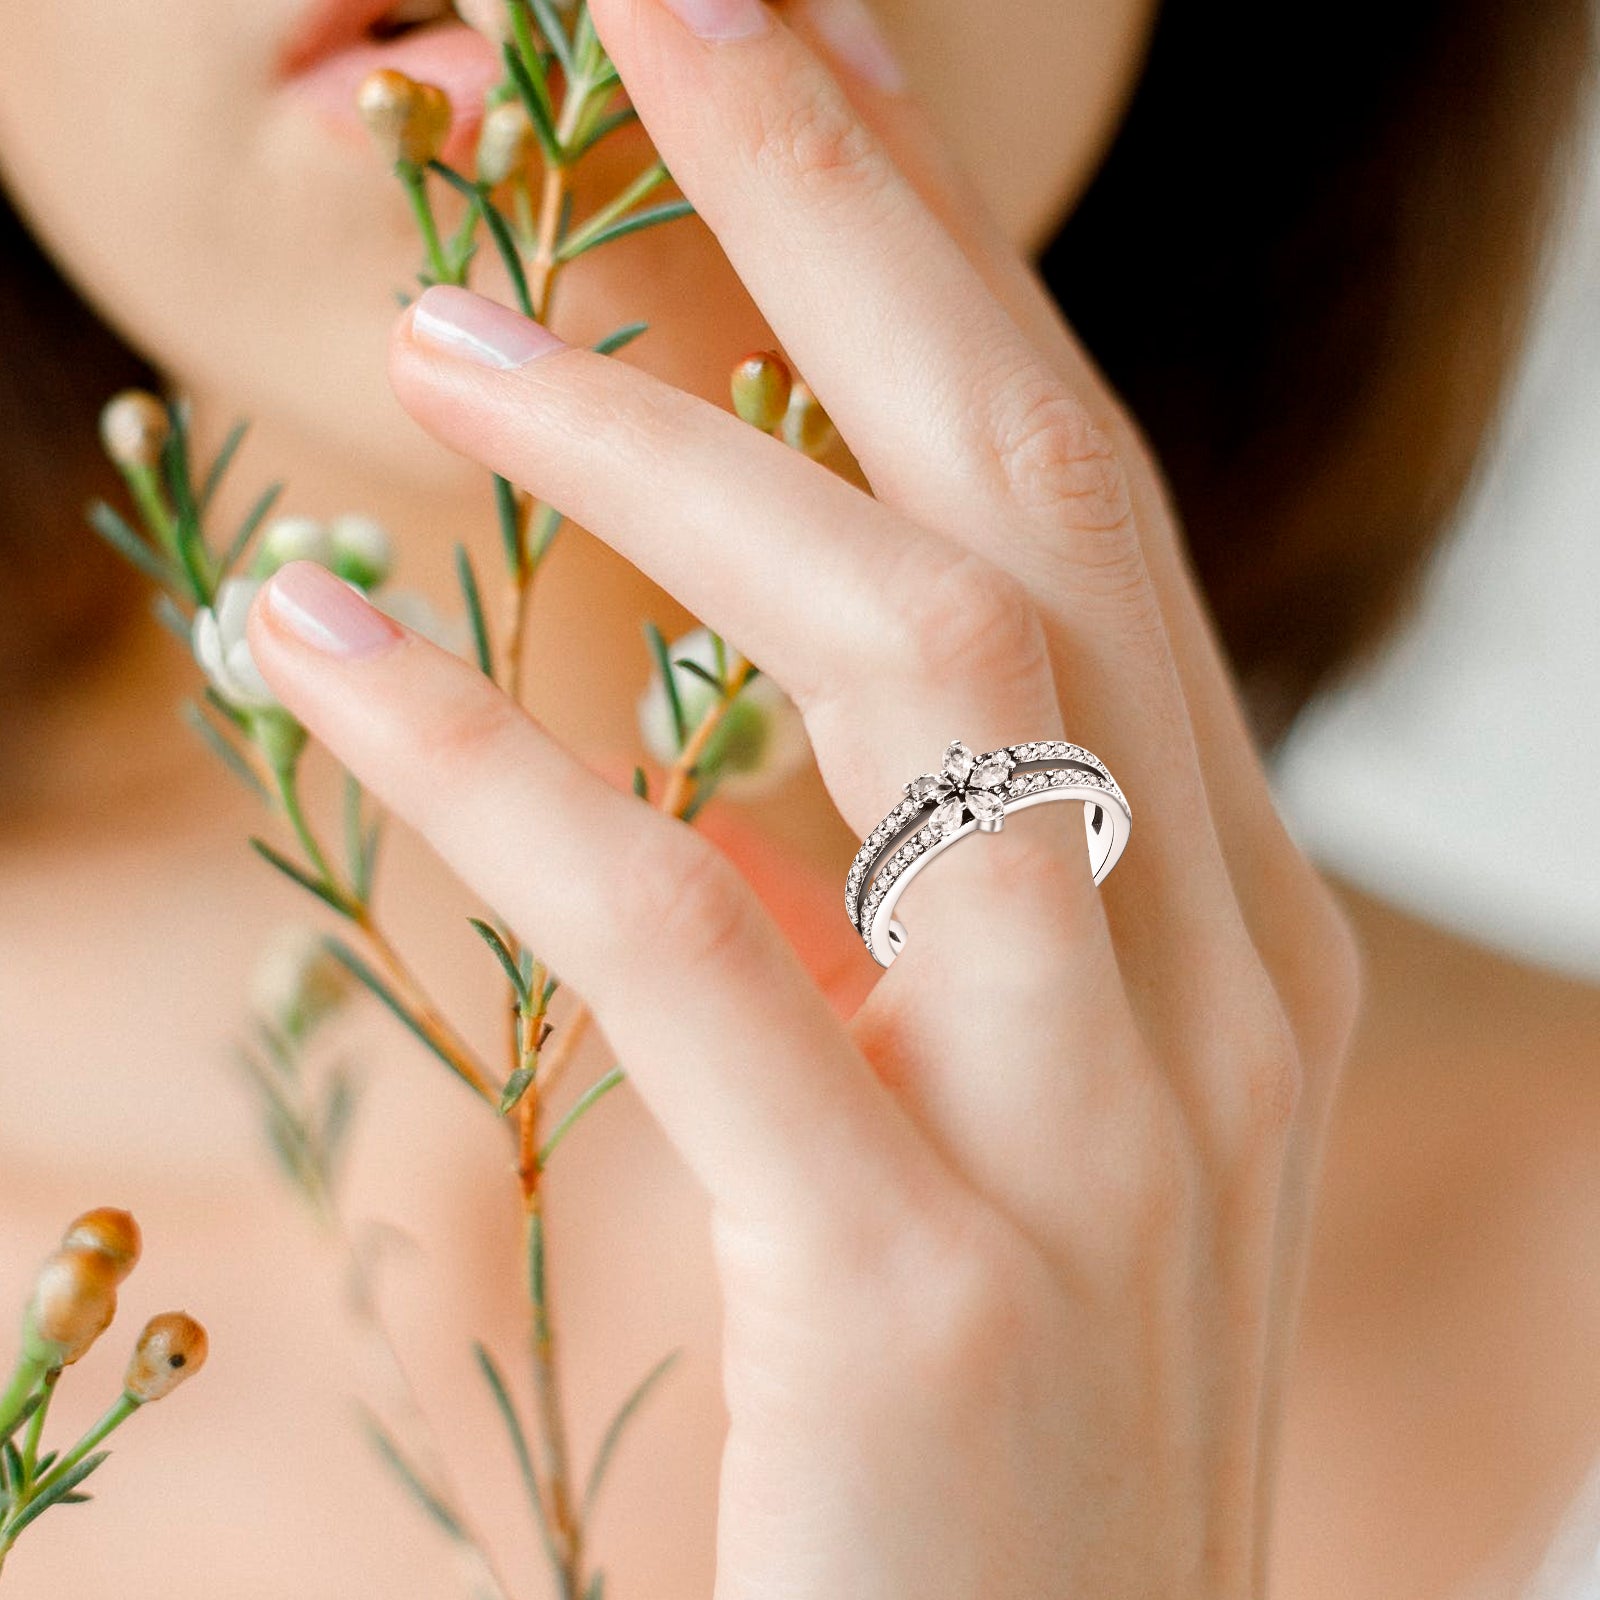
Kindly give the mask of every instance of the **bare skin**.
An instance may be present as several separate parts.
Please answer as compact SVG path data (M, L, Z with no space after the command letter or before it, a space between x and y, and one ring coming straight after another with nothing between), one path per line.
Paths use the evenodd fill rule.
M350 1377L333 1290L303 1267L311 1241L263 1168L246 1104L218 1066L256 937L293 902L265 905L260 873L237 846L253 814L179 739L160 740L174 674L158 639L118 690L101 684L57 727L54 765L76 802L0 841L0 1082L12 1111L0 1136L0 1303L12 1303L58 1221L90 1202L134 1204L152 1238L136 1304L186 1303L214 1326L215 1370L132 1440L100 1502L78 1523L41 1530L27 1556L35 1579L130 1595L449 1593L450 1564L367 1458L342 1405ZM1369 948L1370 1007L1334 1130L1286 1446L1278 1561L1283 1594L1447 1594L1519 1531L1548 1518L1582 1467L1600 1418L1574 1402L1600 1317L1582 1251L1600 1211L1600 1177L1580 1159L1600 1132L1592 1042L1600 1001L1358 902L1354 911ZM613 1400L659 1351L686 1342L690 1355L619 1474L602 1537L619 1593L707 1594L718 1429L713 1294L702 1199L640 1106L618 1098L555 1190L579 1449L594 1439ZM517 1321L501 1147L449 1084L373 1024L385 1067L373 1094L354 1207L396 1218L431 1250L426 1264L399 1259L393 1277L396 1313L490 1526L521 1526L509 1474L463 1353L477 1333L510 1347ZM545 661L569 670L545 692L540 714L596 752L627 748L637 616L662 603L603 550L574 541L555 570ZM274 472L290 467L308 508L375 503L370 485L296 445L303 420L267 418L257 450ZM754 819L833 874L854 846L815 786L802 784ZM477 952L400 911L428 971L483 1014L493 993ZM1081 177L1052 160L1018 198L994 197L1020 240ZM438 539L465 514L444 468L434 496L392 520ZM440 891L440 870L408 851L392 899L402 909ZM212 430L241 400L218 393L206 418ZM529 1546L512 1542L510 1565L531 1570ZM188 797L182 831L170 827L178 793ZM121 1352L96 1358L104 1386Z

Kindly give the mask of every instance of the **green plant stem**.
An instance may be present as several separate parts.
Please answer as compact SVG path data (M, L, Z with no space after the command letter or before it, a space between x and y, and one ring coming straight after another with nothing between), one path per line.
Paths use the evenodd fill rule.
M297 766L291 764L275 768L275 781L284 812L309 861L325 887L335 892L342 901L352 899L345 893L304 813L299 793Z
M146 523L160 545L176 560L180 559L174 519L166 500L159 471L153 465L135 465L124 469L123 476Z
M20 1356L4 1393L0 1398L0 1444L10 1438L21 1421L23 1413L50 1369L45 1362L31 1359L25 1355Z
M34 1487L31 1498L35 1498L69 1472L140 1408L142 1403L124 1391L95 1424L51 1469Z
M527 1214L527 1253L529 1286L533 1317L531 1344L540 1429L545 1449L552 1529L557 1546L557 1576L562 1600L584 1600L583 1529L574 1503L565 1421L560 1394L555 1335L551 1317L547 1281L542 1189L535 1185Z
M21 1454L22 1474L21 1497L26 1500L32 1488L37 1465L39 1447L45 1422L60 1374L60 1368L47 1372L43 1380L40 1402L29 1419Z
M427 189L426 171L414 163L402 160L396 167L396 173L407 194L424 246L431 276L439 283L453 282L453 275L448 264Z

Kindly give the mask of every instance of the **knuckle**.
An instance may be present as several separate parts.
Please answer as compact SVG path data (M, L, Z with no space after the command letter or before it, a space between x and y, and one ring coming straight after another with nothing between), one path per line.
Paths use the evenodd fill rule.
M802 95L761 97L752 108L754 125L750 132L753 165L759 178L810 186L870 179L875 170L875 141L842 94L830 85Z
M917 580L890 586L892 616L885 634L902 669L921 682L947 683L983 679L1001 695L1023 684L1037 684L1049 671L1048 645L1042 621L1023 587L969 551L939 556L930 568L925 561Z
M521 735L526 726L526 715L506 696L477 681L451 703L423 734L431 761L457 784L463 775L500 762L508 746Z
M1045 514L1084 534L1132 534L1131 494L1121 460L1109 435L1097 425L1071 391L1049 372L1031 372L997 386L985 407L991 444L1012 500L1026 511Z
M651 951L669 951L674 964L725 964L745 947L754 933L754 909L748 886L724 855L684 827L674 826L667 830L645 829L635 846L618 856L614 894L625 936L647 945Z

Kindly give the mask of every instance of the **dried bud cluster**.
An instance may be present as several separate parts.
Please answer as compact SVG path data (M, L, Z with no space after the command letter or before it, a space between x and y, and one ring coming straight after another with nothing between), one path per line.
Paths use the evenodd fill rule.
M435 85L419 82L394 69L379 69L366 76L357 92L357 110L380 151L392 162L423 166L439 157L451 125L451 106L447 95Z
M100 436L106 455L122 470L153 467L158 463L170 433L170 421L166 405L154 395L142 390L126 390L114 396L103 408L100 417Z
M735 367L731 380L733 406L740 418L763 432L772 433L783 422L790 400L794 380L787 363L774 352L757 352L748 356Z
M204 1327L185 1313L173 1312L157 1316L147 1324L139 1339L125 1375L124 1388L128 1397L141 1404L150 1403L161 1399L201 1369L208 1355L209 1341Z

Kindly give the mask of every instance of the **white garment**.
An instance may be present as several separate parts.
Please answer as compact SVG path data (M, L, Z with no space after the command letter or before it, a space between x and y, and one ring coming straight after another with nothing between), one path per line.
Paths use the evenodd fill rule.
M1310 710L1292 734L1276 774L1281 803L1292 828L1314 858L1363 889L1455 932L1574 975L1600 979L1600 123L1598 118L1587 165L1502 428L1456 533L1435 564L1418 613L1369 670Z

